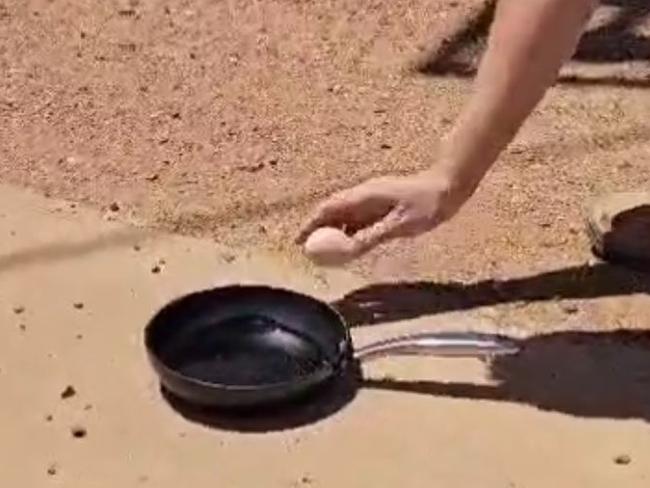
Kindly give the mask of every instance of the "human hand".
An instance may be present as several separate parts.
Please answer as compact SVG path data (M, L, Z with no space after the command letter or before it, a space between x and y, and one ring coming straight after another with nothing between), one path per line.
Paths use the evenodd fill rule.
M345 251L348 260L354 259L389 240L398 238L413 237L432 230L442 223L453 217L474 191L475 185L464 185L438 171L429 171L404 177L383 177L370 180L357 186L334 195L320 205L302 229L297 241L303 245L318 228L331 227L340 229L348 235L350 240Z

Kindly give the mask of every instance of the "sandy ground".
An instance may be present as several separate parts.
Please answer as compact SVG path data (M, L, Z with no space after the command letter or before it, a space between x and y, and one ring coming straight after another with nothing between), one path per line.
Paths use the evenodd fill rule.
M300 222L320 197L373 175L414 171L435 161L437 142L453 121L470 89L470 80L416 74L409 65L444 44L480 6L480 1L312 1L2 0L0 8L0 179L5 185L0 194L0 300L3 329L0 344L0 382L8 398L0 420L3 486L171 486L189 480L196 486L219 483L229 486L461 486L648 486L649 418L647 339L650 284L647 276L592 262L581 222L588 198L609 190L646 188L650 185L649 66L646 60L571 64L566 70L575 81L555 86L460 216L430 236L386 246L346 272L313 270L290 244ZM174 414L159 396L140 344L141 328L156 308L175 295L211 284L249 279L292 286L333 300L353 326L359 343L397 330L473 328L502 331L529 338L527 353L514 362L488 366L472 362L388 361L368 370L373 381L336 414L296 430L249 434L199 426ZM648 19L630 22L640 40L650 35ZM88 428L87 438L72 439L69 428L79 422ZM59 394L72 383L78 394L64 402ZM151 229L186 235L178 237L145 234ZM614 7L608 5L594 21L601 24ZM629 454L632 463L619 466L613 458ZM636 83L611 81L630 75ZM150 271L163 258L162 273Z
M0 194L1 216L0 309L3 331L0 346L0 385L3 395L0 483L4 486L114 487L151 486L162 488L181 485L238 487L357 486L460 487L647 486L649 481L650 421L649 337L569 332L531 336L517 359L489 364L471 360L387 359L365 367L365 382L353 398L323 395L310 416L298 410L257 422L212 421L211 427L177 414L161 397L141 342L143 325L159 307L180 294L215 285L234 282L267 283L291 287L338 303L348 292L364 285L359 278L344 272L325 273L289 268L281 257L259 253L234 259L228 250L209 241L154 234L103 219L99 214L4 186ZM355 344L410 330L495 330L494 326L469 313L448 312L422 318L353 329ZM72 429L85 428L85 437L75 439ZM498 329L525 338L521 331ZM72 385L74 395L63 394Z
M402 1L385 4L369 1L290 2L136 1L4 1L0 22L2 79L0 83L0 176L4 181L35 187L48 194L106 207L115 201L142 222L185 233L209 235L225 243L289 249L288 239L319 197L375 174L411 171L434 163L438 140L453 121L469 91L469 81L425 76L408 71L409 63L454 32L481 1ZM465 277L492 274L544 261L565 263L585 258L580 218L586 198L606 190L646 188L650 180L647 117L650 100L644 87L560 84L538 110L463 214L450 225L414 245L393 247L366 259L363 267L379 276ZM607 63L591 63L592 72L613 71ZM626 70L626 63L619 63L614 73Z

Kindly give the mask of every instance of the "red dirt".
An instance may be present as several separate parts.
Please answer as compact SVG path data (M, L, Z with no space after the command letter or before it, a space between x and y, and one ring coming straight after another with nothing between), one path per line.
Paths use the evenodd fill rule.
M3 181L33 187L47 194L107 208L117 201L120 215L129 215L145 225L198 235L210 235L222 243L292 252L292 239L300 222L319 198L373 175L411 171L435 163L436 143L449 127L467 95L470 80L426 77L406 69L414 58L453 32L478 2L445 0L436 2L355 0L301 1L179 1L3 0L0 4L0 70L0 176ZM554 89L457 219L430 235L409 243L395 243L365 259L358 267L378 279L476 280L489 277L508 277L585 263L590 257L582 222L583 207L589 198L604 191L645 188L650 185L650 90L601 85L561 85ZM648 296L618 298L614 306L590 310L589 320L603 327L642 326L648 311ZM505 317L516 322L564 321L563 312L550 303L539 316L534 305L512 311ZM608 65L581 66L582 72L607 73Z

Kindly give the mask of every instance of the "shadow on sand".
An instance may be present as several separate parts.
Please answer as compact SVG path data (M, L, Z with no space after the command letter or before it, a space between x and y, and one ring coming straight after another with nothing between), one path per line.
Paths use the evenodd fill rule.
M615 15L607 22L585 33L582 38L572 60L584 63L622 63L634 61L647 62L650 58L650 38L639 33L635 28L650 18L650 3L645 0L603 0L602 6L616 9ZM415 64L414 69L423 74L435 76L455 76L466 77L475 74L479 60L485 48L490 27L494 16L496 0L486 0L483 6L466 19L466 23L439 46L420 57ZM572 75L560 76L560 82L568 84L591 84L633 87L650 87L650 76L632 78L621 75L610 75L593 78L588 78Z
M521 349L517 355L497 357L488 364L494 385L429 381L404 381L364 378L358 365L340 378L299 401L263 410L239 412L198 409L165 395L171 406L186 419L213 428L246 432L264 432L291 429L310 424L336 414L354 399L360 387L423 395L517 403L576 416L621 419L641 419L650 422L650 331L619 330L600 333L569 331L537 335L519 341ZM419 317L444 312L517 301L538 301L562 298L577 299L650 293L650 275L604 264L590 267L576 267L505 281L483 281L469 284L401 283L372 285L348 294L334 304L353 327L364 326Z

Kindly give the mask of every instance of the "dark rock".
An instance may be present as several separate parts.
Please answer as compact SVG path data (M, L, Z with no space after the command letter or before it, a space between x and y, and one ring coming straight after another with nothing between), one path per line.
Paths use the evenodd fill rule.
M60 395L62 399L67 399L72 397L76 395L76 391L74 387L72 385L68 385L61 393Z
M631 458L630 456L626 454L622 454L615 457L614 460L615 464L622 465L627 465L631 463Z
M85 438L87 436L87 432L86 428L80 425L75 425L71 427L70 431L72 436L79 439L81 438Z

